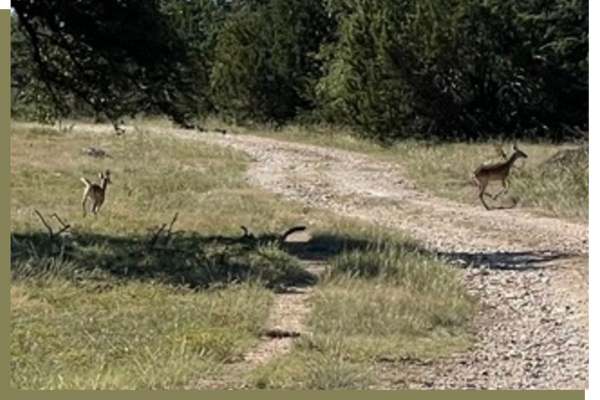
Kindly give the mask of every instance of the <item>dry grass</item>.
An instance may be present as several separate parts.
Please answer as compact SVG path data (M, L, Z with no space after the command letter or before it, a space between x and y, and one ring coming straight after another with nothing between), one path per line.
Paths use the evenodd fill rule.
M304 126L292 125L277 129L267 126L256 126L242 127L228 125L216 119L209 119L206 124L209 129L224 128L232 133L251 134L342 149L367 154L402 165L410 178L419 186L445 197L481 207L477 194L477 189L472 183L472 173L481 163L501 161L492 142L472 144L463 143L451 144L438 144L418 142L409 140L388 147L384 147L369 141L356 138L350 130L325 125L319 126ZM496 205L526 207L533 208L542 213L584 221L588 221L589 197L589 166L587 151L580 157L565 158L562 162L553 162L552 157L562 151L579 147L575 144L556 145L524 142L519 145L530 157L526 160L519 160L512 174L508 195ZM509 153L510 147L508 143L503 145L505 152Z
M575 148L574 144L560 146L545 144L522 143L519 147L530 156L525 160L521 159L517 161L511 172L508 195L500 201L501 205L511 206L516 203L518 207L531 207L547 214L583 220L587 220L589 205L589 165L586 154L582 157L562 163L548 161L558 152ZM481 206L476 194L476 187L470 184L471 174L481 163L502 161L495 151L492 143L480 144L449 144L433 146L425 146L414 143L408 143L397 146L398 155L393 157L405 166L410 177L424 187L440 195L466 203ZM488 191L497 191L501 188L498 184L496 188L489 187ZM509 146L505 145L505 151L509 154Z

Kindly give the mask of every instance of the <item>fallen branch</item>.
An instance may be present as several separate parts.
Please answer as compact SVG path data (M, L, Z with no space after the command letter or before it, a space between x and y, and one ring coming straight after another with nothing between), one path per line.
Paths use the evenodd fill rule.
M169 227L167 231L166 239L166 243L168 244L170 240L172 233L172 229L178 217L178 212L176 212L173 217L169 225Z
M241 240L251 241L253 243L258 243L275 242L278 246L282 246L288 236L292 235L294 233L306 230L306 226L296 226L289 229L282 234L272 234L264 235L256 237L251 233L249 231L245 226L241 226L241 228L244 232L241 238Z
M154 233L152 237L149 242L148 246L149 250L151 250L155 249L155 247L159 239L161 234L164 232L167 227L167 224L162 224ZM178 217L178 213L175 213L175 214L170 223L168 226L168 228L166 237L167 243L171 237L172 233L172 229ZM153 229L149 229L150 231Z
M281 239L282 244L287 238L289 236L294 233L302 231L304 231L307 229L306 226L297 226L289 229L285 232L282 234Z
M71 225L66 223L55 213L54 212L52 216L57 219L62 226L60 230L55 233L56 232L53 232L52 228L47 222L41 213L36 209L34 209L34 211L42 223L48 231L49 235L51 239L55 239L56 238L66 231L71 228Z
M58 220L62 227L55 235L56 236L58 236L69 229L70 229L71 225L66 223L55 213L53 213L53 217Z
M34 209L34 211L37 215L41 221L48 231L50 236L53 237L54 234L51 227L50 226L46 221L41 213L36 209Z
M153 250L158 240L160 235L165 228L166 228L166 224L161 225L159 228L153 235L149 242L148 246L149 250Z
M273 328L275 329L267 329L263 330L262 335L263 336L274 339L291 338L296 338L301 336L300 332L284 330L277 328Z
M255 238L253 234L249 233L249 231L245 226L241 226L241 228L244 232L242 236L242 239L253 239Z

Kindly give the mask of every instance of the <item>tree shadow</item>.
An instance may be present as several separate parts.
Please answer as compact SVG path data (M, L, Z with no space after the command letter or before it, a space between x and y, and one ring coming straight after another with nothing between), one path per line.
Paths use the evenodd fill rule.
M473 253L463 252L436 252L437 255L451 263L473 268L485 268L501 270L523 271L548 268L548 264L553 261L578 257L576 254L572 254L557 252L477 252Z
M303 242L287 242L282 245L285 251L294 256L306 261L324 261L341 254L345 252L354 251L378 250L387 245L402 246L405 250L425 254L431 253L416 242L408 241L394 242L364 237L354 236L349 234L329 233L320 233L313 236L309 241Z
M118 236L90 233L73 232L56 238L42 232L29 232L11 234L11 279L41 276L61 276L69 279L82 280L94 278L122 280L151 280L200 289L236 282L259 281L268 288L309 285L317 282L316 276L303 268L299 260L282 250L276 239L277 235L265 235L258 237L205 236L189 232L179 232L158 237L154 234Z
M387 245L402 246L405 250L443 259L462 266L522 271L543 268L551 261L568 258L573 255L558 253L512 252L469 253L465 252L433 252L425 249L416 242L388 242L371 238L334 233L320 233L304 241L283 241L281 234L269 233L256 236L245 233L240 236L203 235L193 232L178 232L159 235L154 234L118 236L74 231L55 238L44 232L11 233L11 279L50 275L75 280L103 279L128 280L151 280L201 289L234 283L255 280L272 289L313 285L318 282L318 275L301 262L323 262L348 251L378 250Z
M39 231L11 234L11 277L15 279L48 275L57 275L68 279L83 280L95 276L101 279L113 278L119 281L128 280L156 280L200 289L235 282L257 279L270 288L300 287L317 284L318 274L303 263L322 262L346 251L363 250L377 246L373 240L346 235L332 234L318 234L303 242L284 242L281 234L268 232L258 235L251 234L244 228L244 235L204 235L193 232L176 232L164 231L147 234L111 235L74 231L58 236Z
M417 243L408 241L394 245L403 246L406 250L432 257L437 257L447 262L467 268L488 268L492 269L522 271L547 268L550 262L578 257L577 254L554 252L517 251L513 252L444 252L428 250ZM285 251L299 258L310 261L325 261L346 251L364 251L368 249L376 249L381 244L366 238L360 238L347 235L325 234L319 234L306 243L285 243Z

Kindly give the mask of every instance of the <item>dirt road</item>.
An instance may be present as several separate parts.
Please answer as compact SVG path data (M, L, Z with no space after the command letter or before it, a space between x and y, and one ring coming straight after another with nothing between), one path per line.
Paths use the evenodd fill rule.
M454 262L473 266L463 270L469 289L481 298L482 306L476 320L479 340L474 349L466 354L433 363L379 366L385 388L482 389L583 389L588 388L588 284L582 269L587 267L588 225L541 216L523 209L489 211L437 197L418 188L406 179L402 167L354 153L251 136L186 133L179 131L181 136L232 147L247 153L254 159L247 176L250 182L310 206L326 208L345 215L407 232L426 245Z

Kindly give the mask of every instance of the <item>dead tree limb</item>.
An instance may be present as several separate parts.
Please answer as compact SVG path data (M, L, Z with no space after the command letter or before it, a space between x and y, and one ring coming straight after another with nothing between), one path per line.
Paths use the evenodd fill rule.
M304 231L307 229L306 226L296 226L294 227L293 227L284 232L281 236L281 242L283 243L287 238L289 236L294 233L302 231Z
M49 224L46 221L41 213L36 209L34 209L34 211L37 215L41 221L42 223L46 228L47 229L50 236L52 238L54 235L53 231Z
M254 239L254 235L248 232L250 231L245 226L241 226L241 228L243 231L242 239Z
M40 212L36 209L34 209L35 214L36 214L42 223L48 231L50 238L54 239L58 237L63 233L72 227L70 224L66 223L54 212L52 216L59 221L62 226L57 232L54 232L51 227Z
M71 228L70 224L66 223L55 213L53 213L53 217L58 220L62 227L55 235L55 237L57 237L61 234Z
M178 212L176 212L173 217L170 223L168 228L165 242L168 244L171 238L172 232L173 234L172 229L178 217Z
M172 233L172 229L178 217L178 212L176 212L173 217L169 225L163 224L155 231L152 237L149 242L148 246L149 250L154 250L159 239L161 234L167 229L166 241L168 242L170 240ZM153 229L148 229L151 231ZM168 230L167 228L168 225Z

